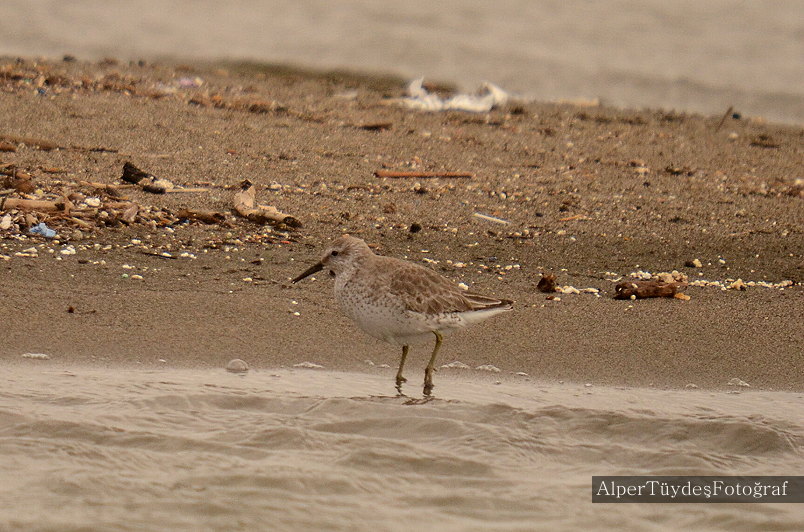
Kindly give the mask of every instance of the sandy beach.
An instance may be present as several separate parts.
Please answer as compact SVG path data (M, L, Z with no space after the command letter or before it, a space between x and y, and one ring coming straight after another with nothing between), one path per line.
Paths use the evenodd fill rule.
M581 102L509 101L486 113L413 111L400 104L408 80L340 72L317 72L250 64L51 61L0 59L0 333L0 366L6 378L0 401L0 528L32 530L256 529L407 530L416 526L452 530L700 529L799 530L802 514L798 504L723 504L675 505L591 504L591 475L782 475L801 470L804 320L804 185L801 128L733 115L704 116L657 110L630 111ZM327 275L291 284L337 236L348 232L366 240L377 252L422 264L476 291L516 301L514 311L445 338L432 400L422 401L420 383L429 347L414 347L408 360L406 395L397 396L393 384L399 349L369 338L339 313ZM615 285L665 273L684 280L683 298L615 299ZM257 204L271 206L256 222L235 213L235 199L252 182ZM461 173L470 177L378 177L376 173ZM136 185L122 179L127 162L151 176ZM555 274L559 291L545 293L536 288L543 274ZM252 368L242 375L223 370L236 357ZM451 87L438 84L426 87L447 97Z
M13 211L14 224L2 233L4 330L3 359L10 361L29 351L49 353L55 361L152 366L220 367L235 354L258 367L279 367L309 360L330 369L373 371L365 361L395 365L397 350L366 337L337 312L328 279L291 286L287 280L306 268L336 235L346 232L360 236L381 253L422 263L475 290L516 300L516 312L447 339L442 361L458 360L473 366L486 364L547 379L626 385L725 387L735 377L763 389L802 390L804 235L801 129L742 119L698 116L656 111L641 112L566 104L512 102L488 113L416 112L392 103L405 93L403 80L336 73L297 72L250 65L180 65L22 61L4 60L1 67L4 152L0 156L8 186L15 172L32 178L34 190L5 197L53 197L73 193L110 200L106 192L79 183L120 184L125 161L181 187L204 188L203 192L151 194L135 188L123 189L123 196L142 207L139 220L129 224L98 214L79 223L53 213L30 213L28 222L45 222L59 232L55 240L29 235L24 216ZM613 300L615 281L634 273L674 271L688 275L690 299ZM232 214L232 198L245 178L256 184L258 200L300 220L300 228L253 223ZM377 178L375 170L469 172L472 178ZM601 292L545 295L535 288L542 272L556 273L558 285ZM184 208L219 211L227 218L219 225L180 221L176 214ZM750 284L745 290L726 289L738 279ZM411 363L424 365L424 354L413 352ZM476 217L476 212L507 223Z

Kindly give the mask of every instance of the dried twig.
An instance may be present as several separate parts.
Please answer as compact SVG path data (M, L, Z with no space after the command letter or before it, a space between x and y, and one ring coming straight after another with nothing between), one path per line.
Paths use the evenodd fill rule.
M719 131L728 117L733 111L733 106L729 106L729 107L722 117L715 129L715 132Z
M175 215L181 220L199 221L208 224L219 224L224 223L226 219L226 215L223 213L215 211L207 211L187 209L182 209Z
M473 173L462 172L436 171L432 172L422 171L405 171L383 170L378 170L374 172L375 177L386 178L467 178L473 178Z
M480 219L506 225L511 223L506 220L499 218L487 215L478 212L474 212L473 216Z

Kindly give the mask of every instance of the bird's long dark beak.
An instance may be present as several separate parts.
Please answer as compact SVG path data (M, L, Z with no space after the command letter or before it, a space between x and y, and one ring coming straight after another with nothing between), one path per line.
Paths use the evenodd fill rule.
M323 268L323 264L319 262L311 267L295 278L292 281L294 284L303 279L313 274L322 270Z

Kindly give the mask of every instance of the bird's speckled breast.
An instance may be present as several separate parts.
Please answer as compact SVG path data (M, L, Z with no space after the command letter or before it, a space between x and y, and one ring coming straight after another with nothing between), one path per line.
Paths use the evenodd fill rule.
M335 289L335 296L343 313L354 321L359 328L371 336L390 343L400 345L407 345L432 340L433 324L429 324L425 316L407 311L396 298L373 289L367 285L354 278L349 278L340 280L336 278Z

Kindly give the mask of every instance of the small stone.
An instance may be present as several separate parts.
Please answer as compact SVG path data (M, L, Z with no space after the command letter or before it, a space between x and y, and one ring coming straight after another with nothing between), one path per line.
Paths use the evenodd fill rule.
M248 371L249 367L247 363L241 359L232 359L227 363L226 368L227 371L235 373L243 373Z
M475 368L477 370L487 371L497 373L499 373L501 370L495 366L491 365L492 364L488 364L484 365L480 365Z
M690 389L696 389L699 387L695 384L693 383L689 383L685 385L685 388Z
M594 385L590 383L587 383L583 385L588 388L593 386Z
M728 287L729 289L734 290L744 291L747 290L747 286L745 282L741 279L738 278L737 280L729 284Z

